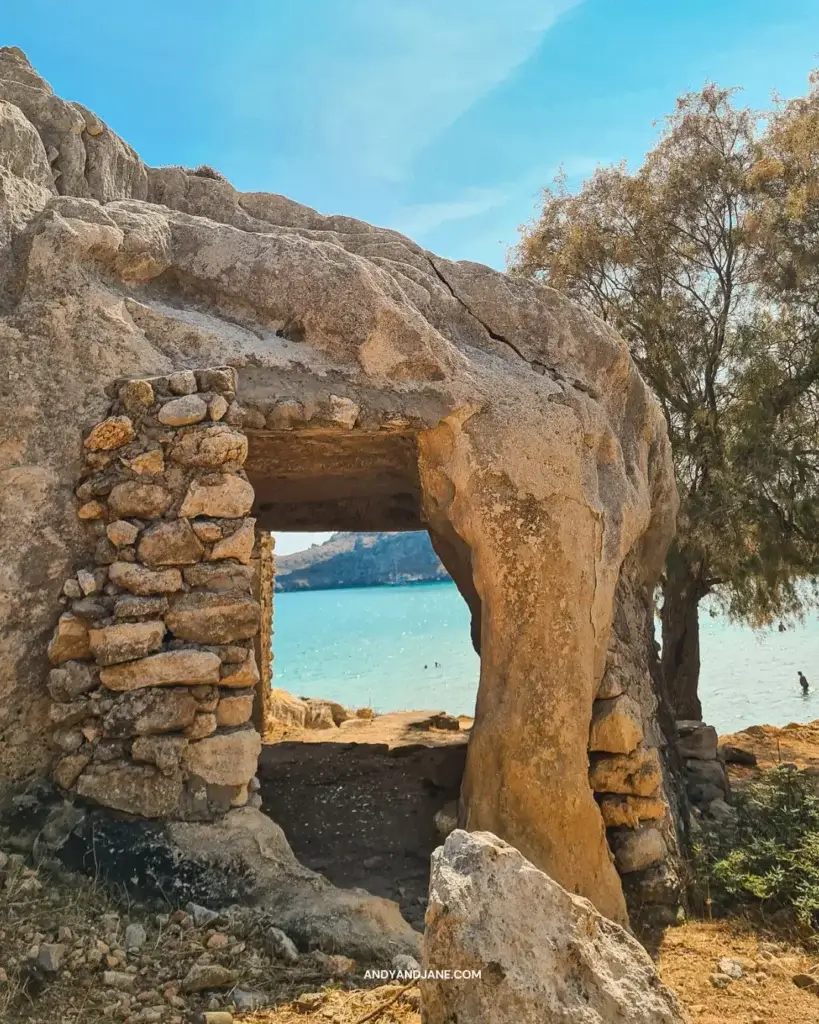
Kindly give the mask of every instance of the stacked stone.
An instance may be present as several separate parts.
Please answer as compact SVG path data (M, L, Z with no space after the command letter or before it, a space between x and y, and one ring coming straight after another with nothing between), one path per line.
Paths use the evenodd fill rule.
M728 775L718 750L718 735L715 728L697 720L681 720L676 723L679 740L679 750L685 764L687 793L695 817L703 815L719 822L728 823L735 819L735 813L728 802L730 791Z
M141 816L204 821L248 802L261 744L251 719L259 673L254 648L260 625L260 606L254 598L251 561L255 540L255 521L248 517L255 496L242 468L247 454L246 436L223 421L235 397L236 381L232 368L218 368L119 383L109 417L92 428L84 440L85 468L77 490L78 513L96 539L93 562L64 583L62 614L47 653L54 667L49 675L54 746L60 755L53 776L63 789L99 804Z
M630 663L626 654L615 645L608 653L606 668L594 705L589 739L590 783L599 805L616 866L623 879L627 897L637 894L640 907L656 904L654 916L675 919L680 901L680 882L668 864L669 807L663 797L663 772L659 751L647 734L642 706L627 690L639 690L638 685L631 685L638 667Z

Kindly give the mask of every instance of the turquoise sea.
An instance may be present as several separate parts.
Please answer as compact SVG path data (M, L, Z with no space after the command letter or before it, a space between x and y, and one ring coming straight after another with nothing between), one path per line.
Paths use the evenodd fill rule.
M274 684L302 696L323 696L350 706L371 705L377 712L421 708L442 709L454 714L473 714L480 665L469 641L469 612L453 583L394 586L275 594L274 633ZM811 615L802 626L780 633L774 630L759 633L704 614L701 621L702 697L705 719L724 733L762 722L779 725L819 718L819 618ZM803 697L796 676L798 668L804 671L815 690Z

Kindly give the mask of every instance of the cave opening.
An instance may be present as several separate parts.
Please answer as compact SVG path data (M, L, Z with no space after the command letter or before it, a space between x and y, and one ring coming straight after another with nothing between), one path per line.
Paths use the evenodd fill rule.
M260 664L266 660L257 707L257 721L265 738L258 771L264 809L284 830L299 860L340 886L364 888L398 902L406 918L420 928L426 902L430 853L455 821L479 676L480 602L473 586L468 547L445 527L432 531L425 519L415 434L401 431L316 431L247 430L249 453L245 468L257 496L253 512L261 535L276 534L284 551L333 538L320 552L276 553L275 594L272 574L261 579L263 616L274 623L260 638ZM286 543L295 534L302 535L302 545Z

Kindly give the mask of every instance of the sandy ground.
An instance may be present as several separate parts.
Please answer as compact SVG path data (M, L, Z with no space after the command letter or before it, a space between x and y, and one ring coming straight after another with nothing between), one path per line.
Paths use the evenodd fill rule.
M311 743L352 743L385 744L390 748L420 744L431 746L455 745L467 742L473 719L467 716L459 716L460 730L448 730L419 728L429 717L441 713L440 709L422 709L377 715L370 719L352 718L342 723L340 727L329 729L299 729L282 727L281 723L269 721L264 743L285 741Z

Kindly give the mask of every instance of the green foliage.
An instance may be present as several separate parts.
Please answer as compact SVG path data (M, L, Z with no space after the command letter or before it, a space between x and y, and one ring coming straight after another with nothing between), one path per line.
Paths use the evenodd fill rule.
M816 928L819 924L819 801L814 780L791 765L780 765L763 773L760 779L735 799L738 820L734 829L705 822L695 847L695 866L699 891L720 909L759 906L767 911L788 910L803 924Z
M570 295L618 330L661 403L667 421L681 504L663 595L663 661L667 679L675 696L696 686L698 669L697 604L710 593L730 615L757 627L799 615L814 593L801 582L819 575L819 86L765 117L736 104L735 92L712 85L680 98L654 149L635 172L622 165L598 168L575 194L560 179L544 191L541 214L523 230L510 264L510 273L536 277ZM687 716L697 716L698 706L682 704Z

